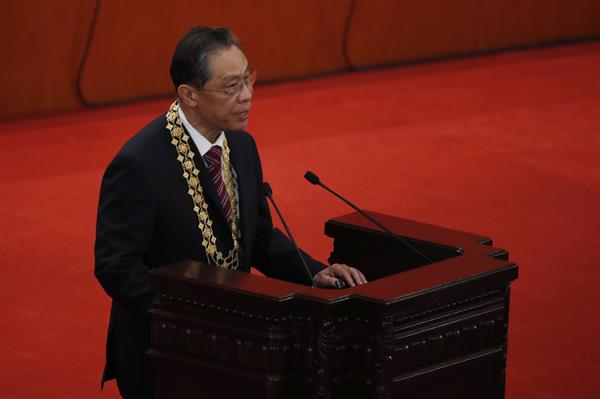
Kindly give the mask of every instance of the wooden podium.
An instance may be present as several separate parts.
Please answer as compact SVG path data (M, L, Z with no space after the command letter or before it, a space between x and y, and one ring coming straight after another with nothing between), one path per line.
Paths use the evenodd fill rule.
M318 289L240 272L233 272L194 262L184 262L153 270L150 281L160 294L152 310L152 341L149 353L156 368L156 398L345 398L504 398L510 283L517 278L518 267L508 261L508 252L491 246L491 239L403 219L371 213L435 262L427 264L397 240L387 236L355 213L327 221L324 232L334 239L330 262L345 263L360 268L369 280L369 284L345 289Z

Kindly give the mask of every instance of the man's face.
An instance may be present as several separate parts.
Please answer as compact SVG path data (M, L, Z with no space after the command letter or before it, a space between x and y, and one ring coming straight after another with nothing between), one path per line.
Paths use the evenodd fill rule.
M197 121L202 128L206 129L206 133L218 131L235 131L245 129L248 123L248 118L252 97L252 91L245 84L240 92L231 95L218 91L233 87L248 78L250 74L248 62L242 51L236 45L229 48L216 52L209 56L209 63L211 74L211 79L205 83L203 89L197 91L198 104L194 111Z

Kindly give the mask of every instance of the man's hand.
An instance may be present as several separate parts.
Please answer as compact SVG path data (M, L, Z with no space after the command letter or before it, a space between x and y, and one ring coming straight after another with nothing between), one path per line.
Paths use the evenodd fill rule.
M347 286L352 287L367 283L365 276L358 269L342 264L334 264L324 269L315 276L314 281L317 287L322 288L337 288L335 283L337 279L341 279L346 282Z

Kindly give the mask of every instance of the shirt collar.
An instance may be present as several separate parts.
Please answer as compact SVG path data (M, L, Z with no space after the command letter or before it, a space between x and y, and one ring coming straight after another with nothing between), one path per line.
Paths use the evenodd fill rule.
M213 144L208 140L196 129L190 124L180 106L178 109L178 113L183 125L190 135L195 144L199 151L201 156L203 156L209 151L212 146L217 145L223 148L224 132L222 131L217 138Z

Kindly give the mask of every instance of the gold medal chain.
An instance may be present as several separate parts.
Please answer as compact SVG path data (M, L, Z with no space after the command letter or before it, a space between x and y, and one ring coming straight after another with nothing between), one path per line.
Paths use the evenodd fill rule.
M231 231L233 247L225 257L217 247L217 240L212 227L213 223L209 216L207 203L204 198L203 191L199 178L199 171L194 161L195 154L188 144L190 137L183 127L178 112L178 103L174 101L166 115L168 122L166 126L172 137L171 143L175 148L178 154L177 159L181 164L183 169L183 174L188 186L188 192L194 204L193 208L198 218L198 227L202 234L202 244L205 250L208 262L227 269L236 270L239 265L239 251L237 205L237 201L234 190L230 159L229 148L225 138L224 143L224 154L225 186L232 205L232 218Z

